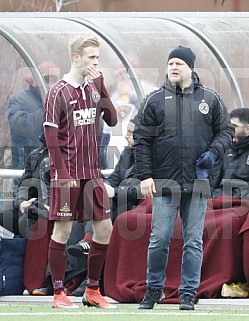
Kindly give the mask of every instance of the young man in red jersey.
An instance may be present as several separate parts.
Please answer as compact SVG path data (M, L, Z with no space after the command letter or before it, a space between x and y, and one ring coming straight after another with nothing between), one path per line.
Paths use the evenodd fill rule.
M45 135L50 157L51 182L50 205L50 220L55 221L53 233L49 247L49 260L54 290L54 296L52 306L56 308L78 308L66 296L63 283L66 264L65 246L71 232L73 220L83 221L92 220L94 234L88 260L88 266L87 287L82 300L83 304L100 308L114 308L115 306L107 302L99 292L99 280L104 263L109 240L112 230L110 215L109 199L103 182L99 164L98 144L99 138L99 119L101 115L109 126L115 126L117 122L116 112L105 87L102 74L98 70L99 48L100 44L96 36L88 37L78 36L69 44L71 63L71 67L69 72L49 90L46 99L44 111L44 125Z

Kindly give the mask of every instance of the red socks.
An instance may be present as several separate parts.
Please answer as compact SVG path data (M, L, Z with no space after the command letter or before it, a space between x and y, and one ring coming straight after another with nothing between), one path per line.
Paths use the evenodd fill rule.
M67 260L65 252L65 249L66 245L64 244L58 243L51 239L49 245L48 259L50 264L52 281L54 289L54 294L59 294L63 289L64 291L64 280L66 265Z
M99 282L101 274L104 264L106 256L106 252L108 247L108 244L100 244L93 241L92 240L88 259L88 271L87 280L88 278L87 286L90 288L95 289L99 288Z

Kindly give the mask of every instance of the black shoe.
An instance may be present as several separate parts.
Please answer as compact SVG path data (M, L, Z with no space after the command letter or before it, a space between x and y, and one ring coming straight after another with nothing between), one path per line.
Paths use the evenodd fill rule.
M189 294L184 294L180 295L180 304L179 309L182 310L194 310L194 305L195 297L193 295Z
M74 290L71 295L74 296L78 297L82 297L85 291L85 289L87 285L87 280L84 280L79 286L79 287Z
M83 240L80 240L76 245L72 245L67 248L68 253L73 256L77 257L81 257L89 254L90 247L90 243Z
M153 309L155 304L162 300L164 298L164 294L162 289L147 287L145 295L141 303L140 303L138 308L141 309Z

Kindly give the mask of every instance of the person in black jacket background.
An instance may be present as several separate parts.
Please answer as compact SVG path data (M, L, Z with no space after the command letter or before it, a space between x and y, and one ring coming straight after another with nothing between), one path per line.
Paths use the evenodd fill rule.
M235 132L233 140L232 148L228 150L224 156L221 168L221 170L219 166L217 172L218 172L217 187L214 191L213 197L217 197L223 195L231 196L235 198L249 199L249 108L237 108L233 110L229 114L231 122L235 129Z
M105 178L105 185L109 198L112 203L112 220L114 223L116 216L125 211L130 210L139 203L139 199L137 191L139 186L140 182L137 178L134 158L133 149L133 132L137 121L137 117L132 118L127 125L127 132L125 136L128 144L124 149L120 156L120 158L114 170L106 180Z
M196 56L190 48L179 46L171 51L168 57L167 72L165 84L145 98L138 113L140 121L134 132L134 152L137 174L137 178L141 180L141 193L146 198L152 199L152 227L148 252L146 290L145 295L139 306L140 309L153 309L154 305L164 297L163 290L166 278L165 269L167 263L170 243L173 233L174 224L179 210L182 221L183 243L183 252L181 270L181 279L179 290L180 310L193 310L195 298L200 282L203 249L202 248L202 238L207 200L210 195L212 170L214 163L219 160L230 146L232 141L233 129L230 123L227 110L219 96L213 91L202 85L197 74L193 71Z
M15 200L15 207L18 209L20 217L19 218L19 229L22 236L28 239L32 230L35 221L37 220L38 216L43 218L48 219L48 209L49 201L44 199L48 197L47 189L49 190L49 186L46 188L46 184L50 184L50 177L45 176L45 170L43 175L44 177L44 181L41 180L41 169L44 163L48 157L48 151L45 140L44 135L41 135L39 138L42 146L32 151L28 156L25 165L25 169L20 179Z
M224 197L224 199L231 199L231 211L235 211L232 207L233 201L240 199L242 204L243 200L249 200L249 108L236 108L230 112L229 116L230 116L231 123L234 127L235 131L232 147L225 154L221 163L217 166L215 178L216 185L213 195L213 202L218 201ZM242 257L243 267L246 283L236 281L231 283L224 283L221 290L221 297L248 297L248 289L249 281L248 283L249 267L248 257L249 249L249 235L248 230L242 228L240 235L243 245Z

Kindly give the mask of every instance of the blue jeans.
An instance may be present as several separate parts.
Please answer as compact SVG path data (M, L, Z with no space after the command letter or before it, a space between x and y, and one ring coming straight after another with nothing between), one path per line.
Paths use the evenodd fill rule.
M172 237L175 223L179 209L182 221L183 243L184 241L181 270L181 280L179 288L179 296L183 293L187 293L195 296L200 283L203 248L202 250L202 239L207 201L207 197L197 194L183 193L179 195L174 194L166 196L158 197L153 197L153 204L151 230L150 241L148 252L147 277L147 286L150 287L163 289L165 283L166 277L165 271L168 259L170 241Z

